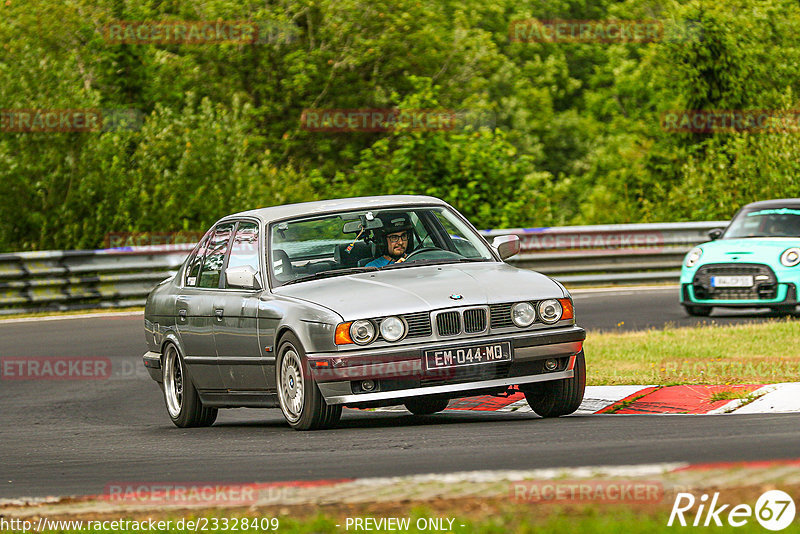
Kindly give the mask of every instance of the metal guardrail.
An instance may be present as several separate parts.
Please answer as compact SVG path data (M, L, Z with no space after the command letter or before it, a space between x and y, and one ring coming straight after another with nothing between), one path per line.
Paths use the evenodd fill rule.
M490 240L497 235L517 234L521 241L521 253L508 261L516 266L543 272L571 287L586 285L608 285L677 282L682 258L693 245L708 240L709 229L726 226L727 222L711 221L704 222L640 224L489 230L482 233ZM49 251L0 254L0 315L37 311L142 306L147 295L154 285L174 273L194 244L125 247L88 251Z
M707 221L703 222L630 224L493 230L482 232L490 240L497 235L518 234L521 242L521 254L509 259L509 263L546 274L571 287L586 285L605 285L678 282L682 258L695 245L709 240L708 231L715 228L725 228L729 221Z

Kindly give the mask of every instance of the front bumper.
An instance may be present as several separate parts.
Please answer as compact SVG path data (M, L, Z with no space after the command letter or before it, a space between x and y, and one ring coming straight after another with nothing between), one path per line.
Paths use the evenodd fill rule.
M681 294L680 299L682 304L703 307L740 307L744 308L757 307L792 306L797 305L797 284L800 280L795 272L775 268L763 263L743 263L722 262L702 264L692 271L683 270L681 281ZM747 287L712 287L711 278L720 275L748 275L753 277L754 285Z
M328 404L359 404L366 403L389 404L395 399L398 403L407 398L428 395L447 397L468 396L463 393L487 390L506 390L507 386L571 378L576 354L582 350L585 331L576 325L549 330L511 335L486 337L478 339L420 344L395 348L380 349L349 357L343 366L326 369L315 368L315 360L333 361L342 357L341 353L317 353L308 355L312 375ZM509 342L512 346L512 361L488 365L449 368L444 374L442 370L430 371L423 369L423 355L425 350L440 349L447 350L477 343ZM362 391L358 384L366 380L375 381L376 389L370 392ZM546 371L543 364L545 359L555 359L559 361L558 367L552 371Z

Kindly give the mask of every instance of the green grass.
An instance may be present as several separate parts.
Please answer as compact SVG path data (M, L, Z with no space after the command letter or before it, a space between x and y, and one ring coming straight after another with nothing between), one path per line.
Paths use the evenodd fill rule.
M657 385L690 384L748 384L800 381L800 363L794 354L797 340L800 336L800 321L790 318L760 323L721 326L712 324L694 327L628 332L589 333L584 344L587 363L587 384L592 385L650 384Z

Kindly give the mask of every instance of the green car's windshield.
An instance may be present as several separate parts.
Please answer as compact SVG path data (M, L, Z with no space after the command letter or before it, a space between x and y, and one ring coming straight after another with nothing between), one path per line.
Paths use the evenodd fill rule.
M395 268L434 263L458 263L466 261L495 261L494 257L482 238L456 214L444 207L408 207L374 210L352 211L313 217L306 217L274 223L270 227L269 265L273 287L302 281L375 270L369 263L391 255L386 247L397 246L402 252L402 261L379 265L376 267ZM399 232L385 225L397 224Z
M726 239L756 237L800 237L800 209L794 208L773 208L769 209L756 209L742 210L734 219L722 237Z

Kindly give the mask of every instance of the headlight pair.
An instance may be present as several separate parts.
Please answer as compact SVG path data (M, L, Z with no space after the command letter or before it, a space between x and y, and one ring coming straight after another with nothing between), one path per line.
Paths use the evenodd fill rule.
M561 302L556 299L549 299L538 302L536 306L529 302L521 302L513 305L511 311L512 320L516 326L523 328L531 325L536 319L537 315L546 324L553 324L561 320L564 310Z
M378 330L376 328L374 322L370 320L359 320L338 325L335 338L337 345L353 343L360 345L367 345L375 340L379 331L382 338L389 342L394 342L400 340L405 336L407 329L406 323L399 317L392 316L382 319Z

